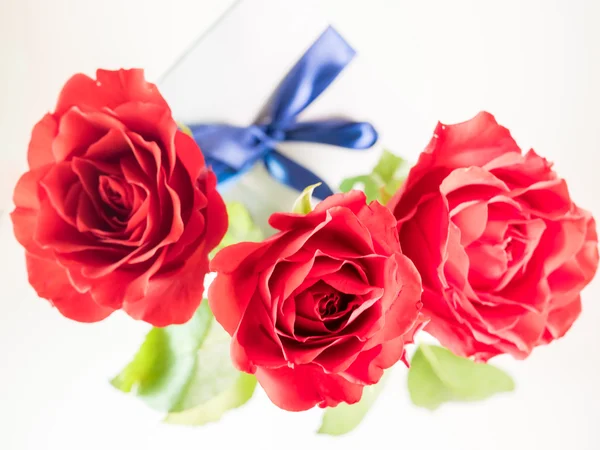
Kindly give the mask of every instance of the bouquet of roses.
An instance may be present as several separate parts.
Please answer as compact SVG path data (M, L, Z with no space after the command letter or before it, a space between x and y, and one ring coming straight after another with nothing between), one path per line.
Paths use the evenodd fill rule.
M320 123L299 123L292 117L305 108L333 79L319 68L309 77L312 91L284 82L278 93L287 97L288 110L275 107L268 122L246 128L178 123L156 86L146 81L141 70L98 71L95 79L76 74L64 86L54 111L44 116L33 129L27 156L29 168L15 187L12 217L15 236L25 249L29 281L37 293L67 318L83 322L100 322L118 309L153 326L136 356L112 382L116 388L139 396L150 406L166 413L166 422L198 425L218 419L225 412L249 401L258 382L275 405L291 412L326 407L321 433L343 434L356 426L380 392L386 372L394 365L407 366L410 395L416 405L432 409L447 401L472 401L514 389L512 378L486 361L502 353L525 359L535 348L564 336L581 312L581 290L591 281L599 263L595 219L571 200L566 182L553 171L551 164L532 150L523 153L509 133L486 111L456 126L438 124L428 145L413 166L387 151L369 174L350 174L336 193L314 174L276 151L276 143L285 138L368 149L378 137L369 124L334 120ZM294 205L270 216L271 235L265 236L242 203L225 203L217 187L236 182L237 176L261 160L278 181L303 191ZM413 350L415 339L428 333L444 347L422 343Z

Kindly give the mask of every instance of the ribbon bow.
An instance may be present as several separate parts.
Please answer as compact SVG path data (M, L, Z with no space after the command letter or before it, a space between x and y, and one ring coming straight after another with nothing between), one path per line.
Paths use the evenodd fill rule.
M322 199L332 194L332 190L314 173L285 156L276 150L277 142L296 141L322 143L353 149L367 149L377 141L377 133L370 123L342 120L328 120L296 123L296 117L323 92L354 57L355 52L349 45L332 27L328 27L306 52L284 79L268 108L268 113L265 120L247 127L239 127L222 124L194 124L189 126L195 140L201 148L207 162L212 168L221 183L247 171L260 160L264 161L267 171L278 181L300 191L310 184L322 183L313 194Z

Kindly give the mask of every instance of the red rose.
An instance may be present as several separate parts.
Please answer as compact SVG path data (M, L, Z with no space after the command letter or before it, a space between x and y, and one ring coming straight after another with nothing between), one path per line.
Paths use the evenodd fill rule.
M551 170L551 165L532 150L523 155L507 129L499 125L489 113L482 113L468 122L448 126L439 124L430 143L410 172L406 182L388 205L398 220L398 231L403 252L414 262L422 277L424 310L431 319L426 329L455 353L483 360L506 352L518 358L526 357L535 347L563 336L581 312L580 291L592 278L598 266L597 237L594 220L588 212L579 208L572 202L565 182Z
M168 106L154 85L144 81L143 70L97 71L97 81L81 74L73 76L63 87L54 114L48 114L34 127L28 151L29 171L22 176L14 191L15 211L11 214L16 238L25 247L29 280L39 296L48 299L65 317L84 322L99 321L121 307L131 316L158 326L186 322L196 309L202 297L204 276L208 268L208 252L218 244L227 229L227 217L223 201L215 189L216 181L214 174L206 168L202 154L193 139L178 130Z
M309 214L273 214L269 223L280 232L262 243L242 243L228 247L218 253L210 266L218 275L209 289L210 306L217 320L233 338L231 352L234 364L241 370L254 374L274 403L285 410L306 410L317 404L322 407L334 406L341 402L353 403L359 401L364 386L378 382L385 370L405 355L404 344L409 341L420 322L419 317L421 285L419 276L411 262L401 254L393 216L386 208L375 202L367 206L364 193L354 191L348 194L334 195L323 201Z

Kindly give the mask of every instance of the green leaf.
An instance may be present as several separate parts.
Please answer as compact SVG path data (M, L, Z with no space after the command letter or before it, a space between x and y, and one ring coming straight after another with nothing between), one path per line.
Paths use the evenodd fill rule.
M377 164L370 174L356 176L344 179L340 185L340 191L347 192L358 187L356 186L361 184L368 202L379 200L382 204L386 204L400 186L404 180L404 176L398 176L398 172L406 166L405 161L401 158L386 150L384 150Z
M421 344L412 359L408 375L408 386L410 395L414 404L431 410L438 408L441 404L448 402L465 402L482 400L497 393L514 391L514 383L511 377L501 370L488 364L477 363L469 359L456 356L448 350L441 347Z
M385 185L380 188L380 192L379 199L382 204L385 206L401 186L405 179L404 177L401 178L395 178L391 180Z
M164 421L164 423L186 425L202 425L211 422L218 421L222 416L227 411L241 406L247 402L253 395L257 382L255 376L240 372L234 384L229 388L205 403L188 410L180 412L171 413L167 415Z
M367 203L378 199L379 193L379 187L380 183L376 178L371 175L362 175L358 176L344 179L340 185L340 192L348 192L353 189L355 189L357 185L362 184L363 188L362 188L367 198Z
M175 325L163 328L153 328L148 334L139 351L125 369L111 381L112 385L123 392L132 392L156 410L165 411L176 409L195 370L197 352L206 338L210 329L212 318L212 314L208 306L208 302L204 300L192 318L185 325Z
M303 214L307 214L311 212L313 208L311 202L313 193L316 188L322 184L320 183L316 183L305 188L304 190L296 200L293 206L292 211L294 213Z
M381 180L383 184L386 184L393 180L395 175L398 170L405 162L402 158L395 155L387 150L384 150L377 164L372 173L378 176Z
M249 212L245 206L239 202L230 202L226 204L229 221L228 229L220 244L211 253L211 258L220 250L225 247L242 241L251 242L258 242L263 240L263 235L260 229L255 225Z
M112 382L113 386L125 392L132 392L154 409L164 412L170 412L187 410L206 403L232 387L238 379L239 373L233 366L229 355L230 337L213 318L207 300L203 300L198 310L187 324L152 329L133 360Z
M191 130L188 126L181 122L177 122L177 125L180 130L184 133L193 138L193 134Z
M361 422L381 392L384 386L390 370L388 370L377 384L365 387L360 401L351 405L342 403L333 408L327 408L324 413L321 426L318 431L319 434L338 435L346 434L356 428Z

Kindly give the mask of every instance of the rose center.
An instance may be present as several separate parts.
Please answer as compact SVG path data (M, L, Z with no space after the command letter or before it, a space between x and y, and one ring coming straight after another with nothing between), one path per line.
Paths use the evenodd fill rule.
M334 292L324 295L318 302L318 308L319 314L323 320L338 318L346 312L350 303L353 298L353 296L346 294L342 294L338 292Z
M512 237L509 237L506 241L504 245L504 250L506 254L507 261L510 263L513 259L514 258L513 254L514 246Z
M99 193L106 207L108 213L116 216L121 219L126 217L129 213L132 207L131 196L131 189L129 185L114 177L104 175L99 177Z

